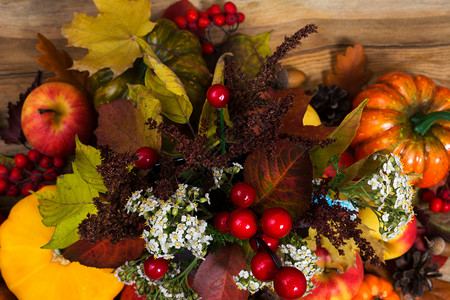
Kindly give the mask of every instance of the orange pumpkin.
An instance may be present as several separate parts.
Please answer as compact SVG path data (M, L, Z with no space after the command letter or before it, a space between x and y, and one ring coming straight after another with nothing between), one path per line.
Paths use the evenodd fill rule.
M0 227L0 269L3 277L10 290L21 300L34 299L65 299L88 300L113 299L121 290L123 285L114 275L112 269L101 269L84 266L76 262L69 262L60 256L54 254L53 250L39 248L49 242L55 228L43 226L38 208L38 198L34 195L30 195L19 201L12 209L8 218ZM55 188L55 186L48 186L39 191L44 191Z
M355 97L353 104L354 108L366 99L370 99L362 112L361 120L352 144L355 149L356 158L359 159L377 151L392 146L396 148L392 151L401 158L406 173L415 173L422 176L415 184L419 187L428 187L437 184L446 174L449 168L450 154L450 90L444 87L437 87L432 80L424 76L416 75L411 76L400 72L394 72L383 76L374 84L370 86ZM433 124L433 117L437 120Z
M371 274L365 274L364 278L356 295L351 300L370 300L374 299L387 300L399 300L399 295L395 292L391 283L385 279Z

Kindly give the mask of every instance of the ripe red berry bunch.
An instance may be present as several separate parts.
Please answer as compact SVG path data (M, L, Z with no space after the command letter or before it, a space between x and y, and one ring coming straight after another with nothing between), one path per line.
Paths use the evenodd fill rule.
M46 185L55 183L57 176L61 174L61 170L65 165L65 159L61 157L51 157L43 155L35 149L30 149L27 154L19 153L14 156L14 166L9 168L3 164L0 165L0 194L5 194L9 196L18 196L19 194L26 196L30 194L30 191L36 191Z
M450 210L450 190L447 185L445 185L438 188L436 193L429 189L422 190L421 199L425 202L429 203L429 209L436 213L448 213Z
M228 35L237 30L239 24L243 22L245 18L245 14L237 11L236 5L230 1L223 4L223 10L219 5L214 4L207 8L206 11L199 11L195 9L189 9L184 16L178 16L173 20L179 29L188 30L196 34L202 40L202 49L204 54L212 54L214 51L214 47L209 36L209 30L214 27L220 28ZM207 30L208 39L205 37L202 30ZM228 25L227 29L223 28Z

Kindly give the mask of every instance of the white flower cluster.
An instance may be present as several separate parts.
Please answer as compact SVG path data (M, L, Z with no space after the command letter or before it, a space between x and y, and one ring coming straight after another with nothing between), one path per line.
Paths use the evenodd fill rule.
M412 202L414 195L414 191L408 175L404 174L400 158L394 154L382 155L375 156L375 159L379 159L384 162L378 173L372 175L368 182L372 189L377 191L376 195L371 201L377 206L377 210L381 216L380 229L381 236L384 241L391 240L401 233L404 227L410 222L413 215L413 206Z
M273 283L271 282L262 282L255 278L252 273L251 271L243 270L241 270L237 276L233 276L233 278L238 288L242 290L247 290L252 294L256 293L258 291L264 287L267 286L273 290Z
M320 258L302 242L300 248L296 248L293 244L284 244L280 245L279 251L282 255L279 257L282 265L294 267L298 269L304 274L307 281L307 287L305 295L310 293L315 286L311 279L314 275L322 273L323 269L319 267L316 263ZM253 294L265 286L267 286L273 289L273 282L262 282L254 277L251 271L241 270L237 276L232 276L239 289L246 290Z
M234 162L233 161L233 165L231 167L224 169L212 168L212 173L215 185L214 188L220 188L221 184L223 184L226 179L226 174L233 175L234 175L240 172L243 168L243 166L238 163Z
M126 205L127 213L137 213L146 219L146 224L150 230L143 230L143 237L146 242L146 249L157 258L162 257L166 259L173 259L173 251L177 249L185 248L192 252L197 258L203 258L206 253L206 249L212 239L212 236L205 234L207 225L206 220L201 220L192 214L197 211L198 203L210 202L208 194L202 196L198 188L180 184L176 192L167 200L158 199L153 194L151 188L146 191L136 191L129 199Z
M291 266L295 267L301 271L304 275L306 279L307 283L307 288L304 295L310 294L315 287L314 283L311 280L314 275L320 274L324 271L316 264L320 259L314 252L305 245L302 245L298 248L291 244L281 244L280 249L281 253L285 254L283 264L287 266Z

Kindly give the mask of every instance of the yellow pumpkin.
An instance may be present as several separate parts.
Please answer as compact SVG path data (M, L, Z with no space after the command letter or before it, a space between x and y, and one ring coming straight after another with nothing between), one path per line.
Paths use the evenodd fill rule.
M34 299L47 299L51 300L62 299L68 300L73 299L80 300L87 299L91 300L112 299L121 291L123 285L114 275L112 269L101 269L84 266L76 262L69 262L60 256L54 254L53 250L39 248L49 242L55 228L43 226L38 208L38 201L36 195L30 195L19 201L12 209L8 218L0 227L0 270L8 288L21 300ZM48 186L39 191L55 189L55 186Z

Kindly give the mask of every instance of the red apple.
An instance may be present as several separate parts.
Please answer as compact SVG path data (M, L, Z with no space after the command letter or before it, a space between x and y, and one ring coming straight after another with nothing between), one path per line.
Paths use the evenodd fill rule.
M74 153L75 147L75 136L77 135L81 142L86 143L89 141L96 126L96 115L92 104L80 90L70 84L59 82L49 82L38 87L31 92L26 99L23 105L21 119L22 129L27 140L33 148L45 155L50 157L59 156L63 157Z
M363 224L367 225L371 230L372 236L379 240L379 241L385 249L384 254L384 259L387 260L397 258L406 253L412 246L415 243L417 234L417 222L415 217L413 216L411 221L407 224L402 232L395 238L386 242L381 239L381 235L379 231L379 222L377 217L373 211L369 208L366 208L359 211L359 216Z
M311 293L302 297L302 300L308 300L347 299L351 299L357 292L364 276L364 269L362 260L358 252L356 250L356 257L355 266L350 267L344 272L339 272L333 264L332 259L328 251L322 247L318 247L315 252L321 259L316 263L325 270L322 274L316 275L312 278L315 286Z

